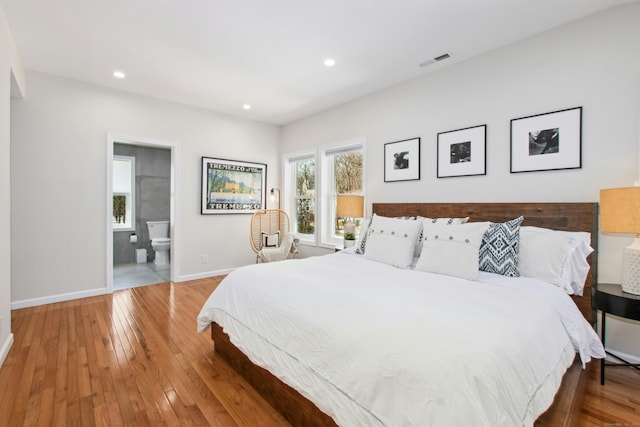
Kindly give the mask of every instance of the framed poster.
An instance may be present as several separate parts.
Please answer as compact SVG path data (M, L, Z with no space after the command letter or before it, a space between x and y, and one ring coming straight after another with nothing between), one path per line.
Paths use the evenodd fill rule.
M202 157L201 208L201 214L251 213L265 208L266 192L266 164L206 157Z
M384 182L400 181L415 180L420 180L420 138L414 138L405 140L394 142L384 144Z
M482 175L486 175L486 125L477 126L445 132L437 133L437 178L463 176Z
M550 170L570 169L581 168L581 134L582 106L558 111L515 119L511 119L511 173Z

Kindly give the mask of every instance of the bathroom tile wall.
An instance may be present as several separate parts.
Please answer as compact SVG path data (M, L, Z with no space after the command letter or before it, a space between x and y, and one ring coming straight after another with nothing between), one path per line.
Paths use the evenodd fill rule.
M170 150L125 144L114 144L114 154L119 155L132 156L136 158L136 228L135 232L138 237L137 243L130 243L129 238L131 231L113 231L113 259L114 265L136 262L136 249L147 248L148 261L154 260L154 254L148 234L147 221L170 220L170 190L171 154Z

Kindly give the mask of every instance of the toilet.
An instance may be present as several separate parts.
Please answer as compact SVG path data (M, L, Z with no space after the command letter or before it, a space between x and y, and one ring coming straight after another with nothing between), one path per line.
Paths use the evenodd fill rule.
M155 257L154 264L159 265L165 265L170 263L169 254L171 242L169 235L169 221L148 221L147 224L149 233L149 237L151 240L151 245L155 252Z

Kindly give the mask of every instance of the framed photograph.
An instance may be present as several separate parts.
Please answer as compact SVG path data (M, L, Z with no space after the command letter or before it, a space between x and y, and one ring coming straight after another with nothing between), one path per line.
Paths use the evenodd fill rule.
M201 214L251 213L265 208L266 192L266 164L248 162L206 157L202 157Z
M420 138L414 138L405 140L394 142L384 144L384 181L387 182L399 181L420 180Z
M482 175L486 175L486 124L462 129L438 133L437 136L437 178L463 176Z
M581 136L582 106L548 113L524 117L511 120L511 173L537 171L581 168Z

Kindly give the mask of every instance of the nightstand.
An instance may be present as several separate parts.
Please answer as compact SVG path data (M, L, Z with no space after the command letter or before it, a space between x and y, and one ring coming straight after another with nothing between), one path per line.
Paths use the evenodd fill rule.
M617 284L599 283L596 288L592 288L592 305L594 309L601 310L601 337L603 345L605 345L606 317L606 313L621 317L634 320L640 320L640 295L630 294L622 291L621 285ZM628 366L640 370L640 364L631 363L623 359L616 355L607 352L605 353L621 361L623 363L606 363L605 359L601 359L601 384L604 384L605 378L605 366Z

